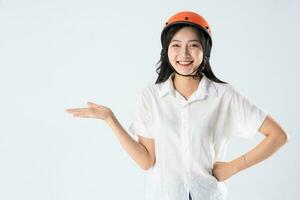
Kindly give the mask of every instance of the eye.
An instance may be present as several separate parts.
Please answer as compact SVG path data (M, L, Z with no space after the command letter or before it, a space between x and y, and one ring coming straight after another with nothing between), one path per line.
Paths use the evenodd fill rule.
M179 47L179 45L177 44L174 44L170 46L174 47Z
M193 47L199 47L199 45L197 44L192 44Z

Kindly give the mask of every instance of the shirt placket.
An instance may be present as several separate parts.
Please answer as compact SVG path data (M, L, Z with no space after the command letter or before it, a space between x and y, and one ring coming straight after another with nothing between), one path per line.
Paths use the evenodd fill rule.
M189 108L188 103L187 105L186 102L183 104L181 116L182 121L181 132L182 150L182 154L184 170L184 185L187 193L188 193L190 186L189 184L190 180L190 148L189 131L190 133L189 126Z

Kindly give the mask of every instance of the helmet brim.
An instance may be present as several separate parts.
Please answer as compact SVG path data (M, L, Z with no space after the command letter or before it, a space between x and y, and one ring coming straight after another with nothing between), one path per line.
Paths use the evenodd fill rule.
M170 24L162 30L161 35L161 43L163 46L163 42L165 38L167 33L170 29L171 28L177 25L181 25L183 24L190 25L202 31L207 37L211 46L212 46L212 40L210 35L206 29L200 26L199 25L192 22L186 21L177 21L175 22L174 22Z

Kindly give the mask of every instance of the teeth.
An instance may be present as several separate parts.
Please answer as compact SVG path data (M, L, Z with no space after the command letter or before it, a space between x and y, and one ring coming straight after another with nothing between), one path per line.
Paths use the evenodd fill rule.
M185 62L187 61L178 61L179 64L189 64L193 62L194 61Z

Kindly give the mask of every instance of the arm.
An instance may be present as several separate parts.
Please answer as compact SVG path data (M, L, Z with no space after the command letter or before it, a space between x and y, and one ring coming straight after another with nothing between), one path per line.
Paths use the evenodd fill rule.
M153 158L153 153L152 151L148 151L146 147L143 143L145 144L149 143L150 139L144 138L139 138L139 142L136 141L126 132L113 113L112 112L106 120L105 120L107 123L112 129L122 146L136 163L144 170L148 170L154 161L152 158Z
M108 123L108 124L113 130L120 142L123 147L142 169L147 170L153 165L155 161L155 156L154 139L147 138L139 136L139 142L137 142L131 137L128 134L123 128L116 118L113 113L108 107L90 102L88 102L88 108L80 108L66 109L67 112L73 114L74 117L94 118L103 120Z
M275 152L288 141L289 138L288 135L278 123L273 119L269 116L267 116L259 130L259 132L260 132L266 136L266 138L250 151L245 154L244 154L246 162L246 166L243 157L239 157L231 161L230 163L235 170L235 173L250 167L264 160L270 156Z

